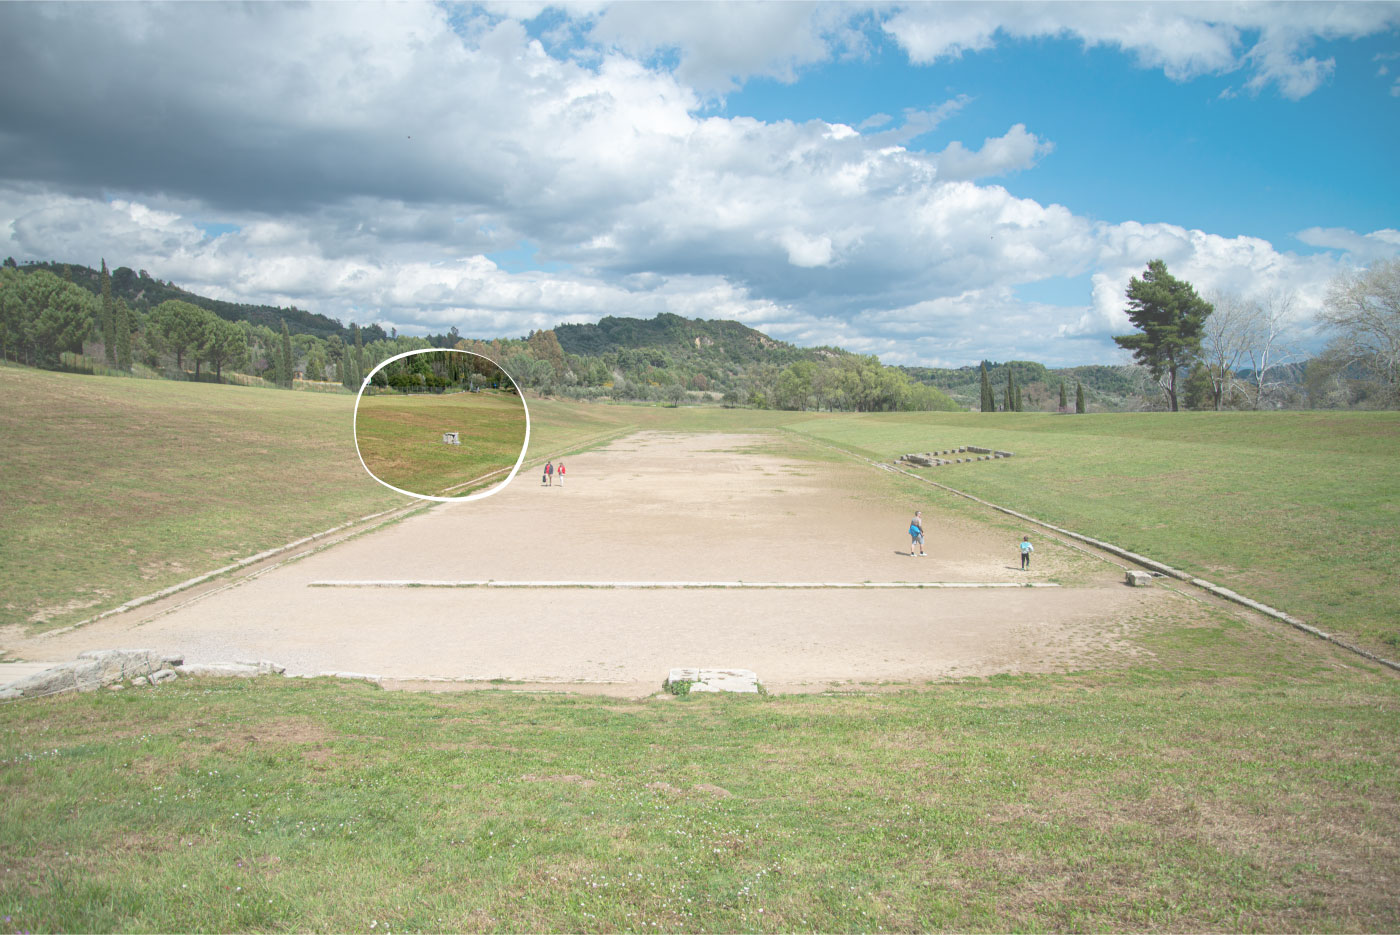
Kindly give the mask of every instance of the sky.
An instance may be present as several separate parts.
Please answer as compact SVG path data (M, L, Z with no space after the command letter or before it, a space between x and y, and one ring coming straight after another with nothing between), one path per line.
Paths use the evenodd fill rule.
M1126 361L1110 338L1132 330L1124 311L1126 283L1156 257L1204 294L1290 302L1292 340L1313 347L1324 338L1314 320L1334 279L1400 253L1400 3L790 3L393 4L345 3L0 3L0 211L0 255L135 268L213 298L300 308L415 335L449 330L488 339L608 316L730 318L797 345L837 345L893 364L951 366L1021 358L1058 366Z

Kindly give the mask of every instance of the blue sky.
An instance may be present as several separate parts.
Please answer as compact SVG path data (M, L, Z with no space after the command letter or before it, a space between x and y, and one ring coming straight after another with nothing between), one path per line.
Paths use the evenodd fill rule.
M0 100L0 254L132 267L229 300L286 304L417 334L450 329L488 338L613 315L733 318L797 344L836 344L895 363L950 365L1026 357L1055 365L1122 361L1110 337L1126 330L1122 290L1155 257L1205 292L1261 301L1289 296L1291 340L1316 347L1315 317L1334 278L1400 253L1395 156L1400 144L1400 3L736 3L292 5L273 2L250 7L222 4L0 4L0 81L38 90Z

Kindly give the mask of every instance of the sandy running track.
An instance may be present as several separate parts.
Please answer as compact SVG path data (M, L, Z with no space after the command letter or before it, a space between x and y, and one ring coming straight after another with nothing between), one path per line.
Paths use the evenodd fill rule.
M192 662L263 658L286 665L290 675L352 670L406 680L416 677L606 684L627 695L654 690L672 665L750 667L774 690L809 690L836 683L1072 668L1116 646L1123 621L1175 598L1163 591L1127 589L1110 567L1089 586L1031 590L687 590L336 588L310 586L324 580L817 581L1044 582L1072 559L1041 539L1032 575L1016 569L1015 536L925 511L929 558L912 559L904 529L915 505L893 499L891 481L863 465L774 455L786 442L763 435L683 435L647 432L567 460L566 487L543 488L536 473L523 471L505 491L483 501L443 506L178 607L142 608L53 638L6 637L5 648L27 660L67 660L83 649L138 646L181 652Z

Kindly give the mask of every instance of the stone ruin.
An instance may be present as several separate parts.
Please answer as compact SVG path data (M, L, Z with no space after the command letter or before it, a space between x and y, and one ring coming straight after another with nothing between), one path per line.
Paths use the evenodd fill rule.
M455 445L460 445L459 434L457 431L451 431L447 432L444 432L442 438L444 444Z
M918 453L907 453L898 460L921 467L938 467L950 464L970 463L976 461L983 461L1013 457L1013 452L997 450L975 446L961 446L956 448ZM968 457L961 457L961 455L971 455Z

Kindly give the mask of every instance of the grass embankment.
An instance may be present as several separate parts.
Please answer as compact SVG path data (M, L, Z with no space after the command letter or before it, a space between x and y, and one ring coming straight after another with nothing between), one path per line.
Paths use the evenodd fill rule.
M433 496L449 495L446 489L513 467L525 443L526 415L519 396L492 391L476 393L461 392L439 395L418 394L412 395L387 394L361 397L356 415L356 441L366 467L379 479L404 491ZM442 442L445 431L458 431L459 444L451 445ZM488 486L505 480L504 473L490 479Z
M201 383L122 379L58 373L0 364L0 625L22 623L45 629L65 625L245 557L367 514L413 502L373 482L356 458L353 429L354 397ZM544 401L535 420L532 450L546 453L619 430L628 407L572 406Z
M1141 639L1156 659L1128 671L972 680L877 696L704 697L643 703L493 692L419 696L327 681L198 682L1 706L0 912L9 930L300 931L879 931L884 930L1393 931L1400 926L1399 681L1374 669L1346 667L1327 645L1220 616L1181 630L1141 621Z
M1013 459L919 470L926 477L1046 521L1111 542L1249 595L1393 658L1400 653L1400 583L1390 542L1400 521L1400 413L1271 412L1250 413L1105 414L1068 417L1041 414L919 413L792 420L795 430L886 461L903 453L970 444L1012 450Z
M0 366L0 564L0 623L34 620L50 627L67 623L262 550L405 501L368 478L354 454L352 429L353 398L198 383L111 379Z

